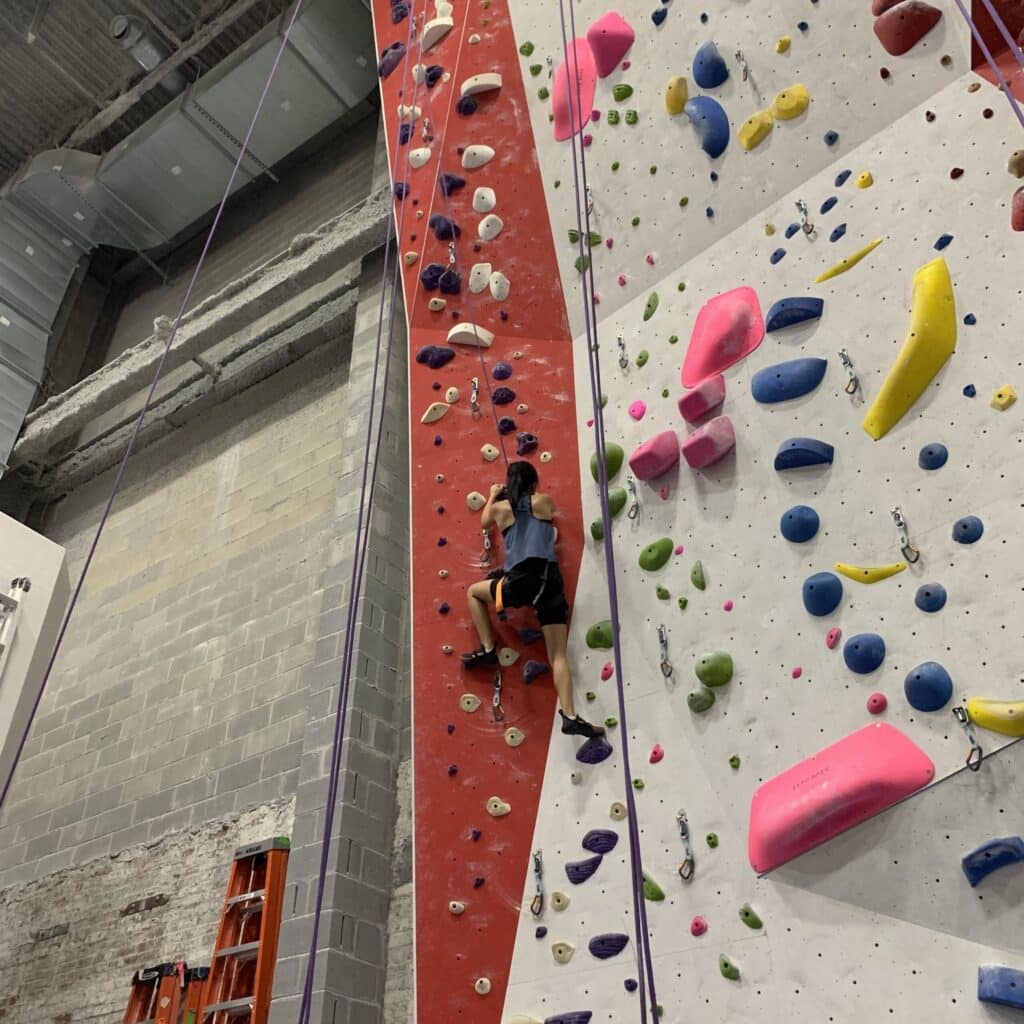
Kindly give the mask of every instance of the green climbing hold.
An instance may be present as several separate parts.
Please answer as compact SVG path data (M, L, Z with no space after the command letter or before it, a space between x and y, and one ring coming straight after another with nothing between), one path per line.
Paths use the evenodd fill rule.
M646 302L643 315L643 322L649 321L657 310L659 301L657 292L652 292Z
M587 630L586 637L587 646L593 649L611 649L613 645L612 625L610 619L605 619L594 624Z
M646 571L655 571L663 567L671 556L674 547L672 539L667 537L656 540L641 550L638 560L640 567Z
M752 909L747 902L740 907L738 912L741 920L745 924L750 928L755 930L763 928L763 922L757 913Z
M706 840L708 847L713 849L718 847L719 843L719 838L715 832L709 832L706 837Z
M602 410L606 407L608 400L608 396L602 393L600 397L600 403Z
M705 591L706 583L703 567L701 561L696 561L691 569L690 578L692 585L700 591Z
M695 665L695 672L698 678L705 686L714 687L725 685L731 680L733 673L733 662L731 656L725 651L716 651L703 654Z
M525 57L530 57L533 53L535 49L534 44L529 41L525 41L519 48L520 54Z
M656 1013L658 1017L662 1017L664 1014L664 1009L661 1004L657 1004L655 1008L656 1009Z
M656 594L659 600L668 600L670 596L668 589L661 585L656 586Z
M662 390L661 397L664 398L668 398L670 393L669 389L665 388Z
M657 166L655 165L650 165L652 166L649 168L649 172L652 176L657 174Z
M550 93L547 87L541 87L538 91L537 95L540 100L545 101L549 98Z
M677 344L679 340L678 335L673 334L669 336L668 340L669 344Z
M739 769L741 762L739 755L735 755L730 756L729 761L730 766L735 770Z
M633 788L639 791L645 789L645 784L642 778L634 778L632 781Z
M590 263L590 259L589 255L583 255L585 256L575 258L574 266L577 271L581 273L585 272L589 267Z
M611 165L611 171L616 172L620 169L620 165L619 161L614 161Z
M644 367L648 361L649 357L648 351L644 349L639 352L636 358L636 365L640 368Z
M587 691L585 695L587 701L590 702L596 700L596 693L593 691Z
M614 109L609 109L607 113L607 121L609 125L618 125L620 122L620 115L618 111Z
M638 122L638 114L636 110L628 109L625 113L625 120L628 125L636 125Z
M609 729L617 727L618 723L617 719L613 717L609 717L605 719L604 724Z
M719 956L719 967L721 975L729 980L736 981L740 979L740 971L724 954Z
M623 448L619 445L608 441L605 445L605 466L607 479L612 481L621 468L625 455ZM597 455L596 453L591 456L590 467L592 476L595 481L599 481ZM606 401L603 395L602 400Z
M620 486L616 486L609 489L608 496L609 513L612 518L616 517L624 508L628 498L625 488Z
M559 188L561 183L559 179L555 179L553 183L553 187L557 189L558 188Z
M682 196L679 201L679 206L684 209L688 204L689 200L687 196Z
M713 691L705 688L701 688L690 692L687 696L687 704L691 711L695 713L701 713L705 712L711 708L715 701L715 695Z
M580 234L578 230L570 228L567 232L568 239L570 244L574 245L578 244L580 238Z
M686 610L688 603L688 599L685 597L680 597L678 600L678 607L682 610Z
M616 102L622 102L632 96L633 92L633 87L625 83L618 83L613 88L612 93Z
M529 72L531 76L535 77L539 75L543 69L543 65L538 64L534 64L529 67Z
M681 281L677 286L677 290L680 292L684 292L686 289L686 283Z
M645 899L654 902L662 902L665 898L665 894L661 887L644 872L643 875L643 889Z
M594 520L590 525L590 532L593 539L598 542L602 541L604 538L603 520Z

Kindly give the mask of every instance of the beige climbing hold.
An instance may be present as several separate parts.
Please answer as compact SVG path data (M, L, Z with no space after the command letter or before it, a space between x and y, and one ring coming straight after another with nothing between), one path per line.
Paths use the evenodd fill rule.
M526 403L519 403L517 406L517 413L521 415L527 413L529 408Z
M419 169L429 162L433 151L428 147L419 147L409 151L409 163L415 169Z
M478 226L478 235L482 240L487 241L494 239L503 229L503 222L496 214L489 214L482 219Z
M492 267L490 263L476 263L471 268L468 282L468 286L471 293L475 294L479 294L487 289L491 275Z
M554 910L561 912L565 910L570 905L570 897L564 892L556 890L551 893L550 900L550 904Z
M506 300L510 291L510 283L508 277L503 273L499 271L494 271L490 276L489 283L490 293L495 300L500 302Z
M443 473L437 473L435 476L435 482L439 483L443 483L445 481L445 477Z
M482 167L491 161L495 155L495 150L489 146L482 144L474 144L467 147L464 151L462 157L462 167L465 169L476 169Z
M474 33L469 36L468 41L469 45L475 45L479 43L481 39L480 34Z
M411 68L411 73L413 80L416 84L424 84L425 80L425 66L421 63L417 63Z
M1008 159L1007 164L1008 172L1018 178L1024 177L1024 149L1018 149L1013 152Z
M616 821L620 821L626 818L628 813L626 805L620 801L616 801L611 804L609 813L611 818Z
M509 647L501 647L498 652L498 659L501 666L505 667L509 667L515 663L520 657L519 652Z
M449 15L437 17L425 23L421 38L421 51L425 53L431 49L454 28L454 21ZM445 4L446 8L452 6Z
M567 964L571 960L575 950L574 946L570 943L564 942L557 942L552 945L552 953L556 962L562 964Z
M686 78L682 76L675 76L670 79L666 88L665 103L667 113L674 116L682 113L688 98L688 86Z
M499 457L500 453L499 449L492 444L488 443L481 447L481 454L485 462L493 462Z
M495 339L493 333L480 326L468 321L463 321L450 329L447 335L448 344L460 344L483 348L489 348Z
M864 171L857 175L856 182L855 181L857 189L867 189L873 185L873 177L869 171Z
M492 211L496 205L496 193L491 187L481 187L476 188L473 196L472 205L475 212L483 214Z
M467 713L473 713L477 711L481 704L480 698L472 693L464 693L460 699L459 703L460 709Z
M991 407L999 411L1004 411L1016 402L1017 398L1017 394L1012 386L1008 384L1001 387L994 393L990 403Z
M416 105L411 105L399 104L397 109L400 122L408 122L415 125L422 113L421 108Z
M433 402L427 409L421 417L421 423L427 424L435 422L439 420L445 416L449 410L449 406L445 403L441 402Z
M487 800L485 807L488 813L493 817L500 817L508 815L511 810L511 805L502 800L498 796L493 796Z
M447 579L449 575L448 570L444 569L440 569L438 572L439 577L442 579Z
M460 92L462 97L500 89L502 85L502 77L500 73L494 72L476 74L463 81L460 88Z
M524 354L521 350L517 350L513 352L512 357L515 360L519 360L523 358Z
M448 0L438 0L435 3L435 17L453 17L454 11L454 5Z
M791 37L787 36L782 36L776 41L775 48L776 53L782 54L788 51L791 45Z
M456 916L461 915L465 910L465 905L462 901L452 900L448 904L448 908L450 913Z
M460 398L460 392L458 388L453 385L446 390L445 396L445 400L449 405L457 403Z
M804 112L808 107L810 98L806 87L800 83L795 84L781 91L775 96L771 108L772 115L779 120L789 120L795 118Z
M489 979L485 977L482 977L477 979L474 985L474 989L478 995L486 995L490 993L491 989L491 983Z
M444 655L449 656L454 652L454 647L450 644L443 644L441 648Z
M578 785L582 783L583 778L582 771L578 769L575 769L571 772L570 779L573 785Z
M774 235L776 231L775 225L771 223L766 223L764 226L764 231L765 235L769 237Z
M552 453L546 450L541 452L539 457L541 462L546 463L550 462L552 458Z
M486 503L485 497L479 492L474 491L467 494L467 505L472 512L480 511Z
M522 731L515 727L509 727L505 733L505 742L510 748L515 748L521 745L525 739L525 735Z
M415 264L419 258L419 254L414 251L409 251L404 254L404 262L406 266L411 266Z
M754 114L743 123L738 132L738 138L741 145L745 150L750 151L760 144L771 132L773 125L773 117L770 110L762 110Z
M428 308L430 311L437 312L444 310L447 304L445 299L438 297L432 297L428 303Z

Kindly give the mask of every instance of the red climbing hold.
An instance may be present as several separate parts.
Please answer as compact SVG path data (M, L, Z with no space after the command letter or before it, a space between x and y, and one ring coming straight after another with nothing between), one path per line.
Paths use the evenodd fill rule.
M956 180L960 178L964 173L963 168L957 167L953 167L950 172L950 179Z
M879 15L873 26L874 33L889 54L895 56L904 54L914 47L941 19L943 12L922 0L904 0Z
M1024 231L1024 185L1016 190L1012 198L1011 211L1011 226L1014 231Z
M633 44L635 37L634 31L621 15L612 10L594 22L587 30L587 40L593 53L594 60L598 76L603 78L612 73Z
M891 73L887 67L881 67L879 72L880 76L883 80L887 80L891 77Z
M568 50L568 64L575 71L571 87L566 63L561 63L555 72L552 89L552 107L554 119L554 137L556 141L565 141L575 133L580 132L589 121L595 93L597 72L591 48L585 39L575 39Z
M876 17L880 16L900 2L900 0L872 0L872 14Z

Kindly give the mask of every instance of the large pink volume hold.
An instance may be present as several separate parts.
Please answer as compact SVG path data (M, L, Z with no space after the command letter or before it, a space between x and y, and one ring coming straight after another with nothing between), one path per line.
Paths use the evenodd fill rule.
M764 338L764 323L758 298L755 291L749 287L740 287L714 297L704 304L698 313L682 368L681 380L684 387L691 388L706 378L720 373L753 352Z
M568 50L568 62L560 64L554 75L552 93L554 124L554 137L556 141L566 141L576 132L580 132L590 119L596 87L597 74L593 53L586 39L574 39ZM574 74L570 74L566 67L572 67Z
M682 442L681 453L690 467L696 469L702 469L713 465L725 457L735 446L735 435L733 426L729 417L724 415L715 418L693 432Z
M587 31L587 39L592 51L598 76L605 78L616 69L631 47L635 38L634 31L621 15L611 10L592 24Z
M668 430L654 436L637 447L630 456L628 461L631 471L638 479L646 481L657 478L678 464L680 453L678 438L675 431Z
M853 827L930 783L936 774L932 761L916 744L889 723L871 723L761 785L752 797L747 851L752 868L759 873L767 872Z

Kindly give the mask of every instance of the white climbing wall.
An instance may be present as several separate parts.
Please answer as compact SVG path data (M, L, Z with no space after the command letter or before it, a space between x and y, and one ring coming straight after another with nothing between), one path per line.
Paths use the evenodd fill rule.
M647 902L659 998L667 1022L805 1018L816 1021L990 1021L1004 1018L975 1000L977 964L996 961L1024 969L1024 872L1007 868L972 891L960 871L960 857L989 837L1024 833L1019 797L1023 751L1011 743L975 773L960 771L968 745L948 710L915 713L903 696L903 676L920 661L939 660L954 678L956 704L969 696L1020 697L1020 524L1021 403L998 413L988 399L1003 384L1024 388L1018 326L1024 317L1021 236L1010 233L1007 153L1019 145L1019 128L1004 98L987 85L969 94L964 27L951 4L939 28L905 58L888 58L871 34L869 4L786 2L723 4L703 27L696 9L671 6L664 27L654 32L646 7L618 8L638 31L629 71L598 83L595 108L636 108L639 126L596 124L588 154L598 230L615 248L595 253L607 438L627 450L664 429L688 432L676 409L680 368L697 310L712 296L742 284L756 288L764 313L777 298L814 294L826 300L822 320L768 335L753 355L728 371L724 408L738 434L735 454L706 472L681 468L641 490L641 516L614 524L630 744L645 868L667 893L664 903ZM632 947L603 963L586 950L592 935L632 931L627 829L608 818L611 801L625 799L618 728L609 732L617 754L594 768L578 765L567 742L551 747L534 841L547 865L548 907L540 923L525 910L533 893L528 879L505 1012L539 1016L590 1008L596 1021L637 1020L639 1004L622 983L638 974ZM745 855L750 798L759 784L870 721L864 702L877 689L890 700L885 716L934 759L937 784L760 880ZM943 232L955 237L944 253L954 283L958 328L957 352L903 421L878 443L860 429L865 405L849 399L836 350L848 349L870 403L908 332L912 272L937 255L932 245ZM785 86L802 80L813 99L800 121L778 124L762 147L745 154L733 139L724 157L709 163L683 116L672 123L661 99L669 75L686 74L697 44L715 38L734 75L719 93L735 127ZM597 693L584 712L596 720L618 715L613 682L599 679L610 653L585 647L586 627L608 615L602 551L587 544L569 644L579 693ZM840 561L877 566L900 558L890 506L901 505L922 559L902 574L867 587L846 579L840 609L822 620L807 615L800 597L803 579ZM575 224L568 145L552 142L544 104L531 107L571 319L580 333L581 300L564 229ZM760 406L750 397L749 377L763 366L804 355L828 358L826 378L813 394L780 405ZM718 648L732 653L736 673L709 713L696 717L685 704L697 656ZM883 635L888 654L875 674L856 677L823 639L831 626ZM780 441L795 435L821 438L837 449L833 466L778 475L771 464ZM529 63L561 51L554 9L535 0L514 7L517 36L538 46ZM585 522L601 515L586 463L592 448L585 341L578 336L576 366ZM621 841L587 883L569 885L563 864L587 856L579 841L592 828L614 828ZM821 533L807 545L791 545L778 534L779 516L794 504L811 504L821 516ZM637 554L647 543L666 535L686 549L655 574L638 569ZM681 806L687 810L698 863L688 886L675 875L682 854L674 817ZM850 272L817 286L815 275L879 235L885 241ZM940 581L950 594L944 611L928 616L913 605L919 584ZM986 533L974 547L952 542L952 523L966 513L981 516ZM784 239L797 197L807 201L818 235ZM936 440L949 446L950 462L934 474L918 468L918 449ZM731 52L743 48L765 101L745 96ZM661 677L656 628L667 626L674 676ZM736 913L746 901L763 917L764 930L750 931ZM725 952L743 972L737 984L718 974L718 955ZM623 105L611 101L611 83L621 78L637 90ZM550 945L561 940L576 947L568 965L555 964ZM690 566L699 558L708 578L703 594L689 584ZM577 36L605 9L577 6ZM977 730L986 753L1008 744L1008 738ZM699 913L709 921L708 934L692 938L688 922ZM556 888L571 897L568 910L549 908ZM617 336L624 337L630 368L617 367ZM656 315L642 322L649 292L661 297ZM638 398L648 405L639 423L625 411ZM775 55L774 40L791 34L790 54ZM858 191L853 179L866 169L876 184ZM654 743L665 748L664 761L647 762ZM841 136L830 150L821 139L830 128ZM854 173L840 189L833 182L843 168ZM820 203L834 194L836 207L820 216ZM768 255L780 245L787 255L773 266ZM714 831L721 845L709 850L703 836ZM841 222L846 237L828 241Z

